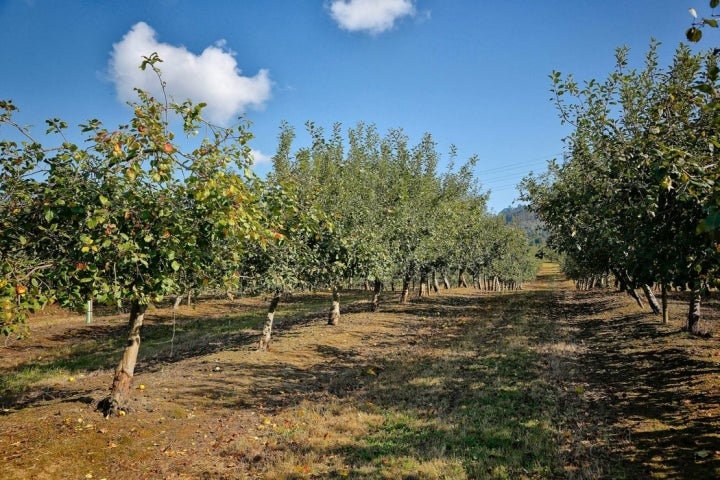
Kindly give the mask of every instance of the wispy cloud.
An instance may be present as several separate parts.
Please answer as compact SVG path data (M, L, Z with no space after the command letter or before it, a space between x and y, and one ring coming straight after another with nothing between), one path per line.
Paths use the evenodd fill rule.
M415 15L416 11L412 0L333 0L329 7L332 18L337 22L340 27L349 31L365 31L375 35L392 28L397 20L403 17Z
M143 58L155 53L164 61L159 64L170 95L178 102L188 100L207 103L204 115L212 122L226 124L249 108L261 108L270 97L272 85L268 71L263 68L253 77L242 76L233 52L228 50L222 40L197 55L180 46L159 42L155 31L144 22L139 22L117 43L113 45L109 63L109 73L121 101L136 100L134 88L139 88L159 95L160 88L158 80L150 70L143 71L138 68Z

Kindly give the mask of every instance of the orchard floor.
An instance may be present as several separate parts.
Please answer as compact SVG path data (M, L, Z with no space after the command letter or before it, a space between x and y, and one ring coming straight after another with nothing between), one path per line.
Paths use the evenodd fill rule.
M347 291L340 326L327 326L323 314L330 300L326 294L297 295L280 304L274 340L268 353L254 351L265 313L262 299L209 300L190 307L152 309L148 315L127 415L105 419L94 407L107 393L124 342L124 316L98 316L87 326L82 317L52 310L31 320L31 337L8 342L0 351L0 479L325 479L441 479L639 478L688 479L720 478L720 309L715 292L704 308L704 325L713 336L696 339L681 331L686 307L681 293L672 296L670 324L638 308L626 295L610 291L579 292L561 278L553 265L545 265L537 281L516 292L490 293L458 288L398 306L394 293L385 291L380 313L367 313L369 293Z

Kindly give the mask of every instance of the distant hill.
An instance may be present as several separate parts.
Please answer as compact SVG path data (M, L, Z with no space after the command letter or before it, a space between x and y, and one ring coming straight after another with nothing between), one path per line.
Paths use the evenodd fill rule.
M524 205L514 207L509 207L502 210L498 215L502 216L507 224L512 224L525 231L531 244L540 247L545 245L548 235L544 228L542 221Z

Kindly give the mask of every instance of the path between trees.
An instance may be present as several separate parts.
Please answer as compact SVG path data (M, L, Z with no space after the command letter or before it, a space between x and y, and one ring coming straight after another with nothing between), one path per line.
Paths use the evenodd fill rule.
M0 451L2 479L107 478L365 478L689 478L717 478L720 474L720 401L717 303L712 299L705 313L713 338L691 338L680 331L685 306L676 297L671 304L674 320L665 326L622 294L611 292L577 292L546 264L539 280L521 291L493 295L463 288L398 306L388 291L378 314L365 313L369 293L345 293L346 310L338 327L324 325L328 295L297 296L279 306L277 334L269 353L254 352L264 309L260 300L214 301L179 310L175 325L175 342L169 343L173 327L171 310L156 309L149 314L129 414L105 420L93 407L106 392L123 335L124 317L101 317L87 327L80 317L54 316L36 319L31 339L0 349Z

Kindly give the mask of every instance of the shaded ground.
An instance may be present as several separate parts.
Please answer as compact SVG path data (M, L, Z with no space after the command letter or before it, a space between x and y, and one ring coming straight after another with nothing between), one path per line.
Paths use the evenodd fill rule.
M691 338L680 331L685 307L674 298L672 324L662 326L657 318L638 309L626 295L609 292L577 292L547 267L540 279L522 291L491 294L461 288L399 306L389 291L379 314L366 313L368 293L345 294L346 311L338 327L325 326L326 294L296 296L280 305L276 335L269 353L254 352L265 307L260 299L203 302L199 306L152 310L146 325L129 415L105 420L93 407L106 393L123 344L125 317L102 316L87 326L81 316L45 315L34 320L32 338L0 348L0 478L109 478L253 478L464 479L487 478L720 478L720 398L717 305L705 309L712 338Z

